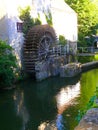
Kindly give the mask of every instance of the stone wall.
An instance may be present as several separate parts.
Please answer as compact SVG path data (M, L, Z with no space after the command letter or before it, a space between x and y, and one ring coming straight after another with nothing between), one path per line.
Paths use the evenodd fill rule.
M47 60L46 61L36 62L35 65L36 79L38 80L42 80L47 78L51 76L54 76L59 75L60 71L60 67L68 63L65 61L67 61L66 56L57 56L59 57L54 57Z
M59 75L61 77L72 77L80 73L81 72L81 68L79 62L78 64L76 63L70 63L68 64L69 59L68 58L70 57L64 56L59 56L57 57L49 58L49 59L45 61L37 62L35 64L35 76L38 81L40 81L47 78L51 76L55 76Z
M94 68L98 67L98 61L92 61L94 62L90 62L82 64L81 68L83 72Z
M81 72L81 67L80 63L71 63L60 67L60 77L71 77L75 76Z

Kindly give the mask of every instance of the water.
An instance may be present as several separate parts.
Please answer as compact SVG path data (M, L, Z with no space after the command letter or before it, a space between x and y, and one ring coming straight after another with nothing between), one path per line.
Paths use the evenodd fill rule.
M63 130L74 130L74 128L77 124L75 118L77 114L79 109L83 108L87 103L92 95L93 95L97 85L98 85L98 69L94 69L94 70L89 71L82 74L74 78L61 78L57 77L51 78L48 79L38 83L34 81L28 80L30 81L25 81L17 85L17 88L16 88L12 90L4 91L0 92L0 130L52 130Z

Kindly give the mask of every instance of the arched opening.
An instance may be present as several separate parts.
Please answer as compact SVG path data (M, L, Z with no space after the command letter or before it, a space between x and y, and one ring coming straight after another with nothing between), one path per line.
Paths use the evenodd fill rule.
M96 39L93 44L94 44L94 48L97 49L98 49L98 41Z

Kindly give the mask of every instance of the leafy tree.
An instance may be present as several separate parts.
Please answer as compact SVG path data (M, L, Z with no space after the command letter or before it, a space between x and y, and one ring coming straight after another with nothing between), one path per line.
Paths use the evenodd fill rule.
M36 25L40 25L41 24L40 17L36 18L35 19L31 17L30 11L31 11L29 6L27 6L27 7L23 9L21 8L19 8L20 17L19 15L20 18L23 22L23 33L26 35L27 34L29 29L33 26Z
M69 4L76 12L78 15L78 22L79 38L79 43L82 42L80 43L84 43L84 37L87 36L94 34L96 34L96 30L98 29L98 15L97 11L98 13L98 8L97 3L98 5L97 1L98 2L97 0L65 0L65 2Z
M33 26L34 22L30 15L30 7L26 7L25 9L19 8L20 16L19 15L20 18L23 22L23 33L26 34L27 33L29 28L32 26Z
M13 54L12 51L12 47L11 47L8 45L7 45L5 41L0 40L0 88L7 87L11 87L12 86L14 81L15 81L16 73L16 69L17 67L16 62L16 58Z

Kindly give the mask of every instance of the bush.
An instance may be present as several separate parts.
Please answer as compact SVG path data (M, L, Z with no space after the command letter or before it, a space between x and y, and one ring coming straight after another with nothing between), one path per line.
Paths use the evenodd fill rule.
M59 43L62 45L66 45L67 43L67 41L63 35L59 35Z
M13 54L12 51L12 47L11 47L8 45L7 45L5 41L0 40L0 88L8 87L12 87L14 80L15 82L16 70L17 67L16 62L16 58Z

